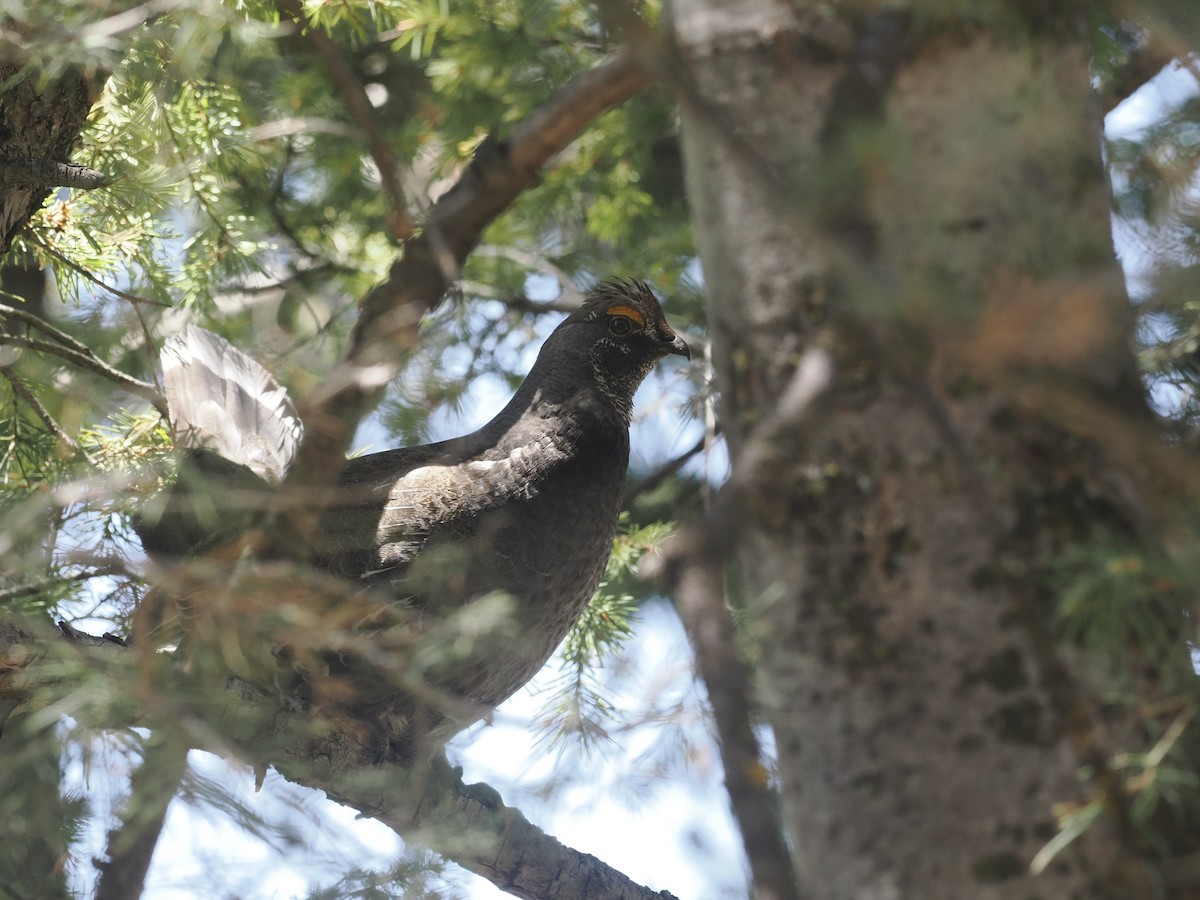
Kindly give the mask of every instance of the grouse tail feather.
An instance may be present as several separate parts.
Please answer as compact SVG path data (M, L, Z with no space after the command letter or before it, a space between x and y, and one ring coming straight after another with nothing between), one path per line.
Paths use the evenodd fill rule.
M286 390L259 363L221 337L197 326L189 325L163 345L161 356L165 393L177 448L208 450L233 463L246 467L265 480L276 485L282 481L303 437L303 424Z

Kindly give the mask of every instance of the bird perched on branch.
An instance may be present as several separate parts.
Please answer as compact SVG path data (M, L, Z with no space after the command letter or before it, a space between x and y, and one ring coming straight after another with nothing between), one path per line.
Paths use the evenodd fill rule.
M670 354L691 358L688 346L671 328L651 290L640 281L616 280L599 283L546 340L530 373L509 403L481 429L452 440L349 459L333 499L325 501L308 562L363 597L386 598L360 630L364 637L340 643L334 668L354 681L354 695L346 702L359 713L386 719L393 743L413 743L432 733L442 740L487 714L529 680L547 660L592 597L611 551L627 469L633 394L658 360ZM302 432L299 420L281 388L256 363L209 333L190 328L163 348L164 381L178 445L188 450L178 483L158 513L145 515L137 527L149 554L159 557L184 556L214 542L213 533L235 534L252 522L265 491L282 479ZM403 686L365 674L374 666L395 664L397 627L434 635L439 639L408 647ZM230 503L240 493L248 502Z

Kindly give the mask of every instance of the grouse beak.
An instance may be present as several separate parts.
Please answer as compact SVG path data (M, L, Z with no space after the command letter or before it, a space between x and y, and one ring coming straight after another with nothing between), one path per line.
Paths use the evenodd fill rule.
M692 357L690 348L686 342L676 334L672 341L666 343L664 348L668 353L681 356L690 361Z

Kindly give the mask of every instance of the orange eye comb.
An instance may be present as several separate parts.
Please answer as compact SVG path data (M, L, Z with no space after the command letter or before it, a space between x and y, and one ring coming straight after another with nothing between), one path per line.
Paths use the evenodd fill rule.
M630 306L618 305L608 309L605 314L611 316L624 316L632 320L639 327L643 327L645 323L644 315L638 310Z

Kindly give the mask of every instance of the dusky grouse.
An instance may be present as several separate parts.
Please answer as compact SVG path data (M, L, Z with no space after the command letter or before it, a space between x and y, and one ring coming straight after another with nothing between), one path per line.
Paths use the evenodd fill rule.
M457 624L404 661L409 677L432 686L431 692L372 687L362 655L348 650L333 667L351 676L355 692L348 705L363 717L384 719L393 744L409 744L435 736L435 744L489 713L530 679L550 656L594 594L611 550L627 471L633 394L657 361L670 353L690 358L689 346L672 330L650 288L636 280L601 281L546 340L532 369L509 403L478 431L447 441L361 456L347 461L334 501L325 505L310 558L315 567L360 586L362 595L382 596L393 610L364 629L410 628L428 632L453 619ZM192 554L218 531L228 536L247 526L255 511L231 512L218 499L281 480L301 435L299 420L281 388L253 361L209 333L190 328L163 348L164 380L178 444L190 449L179 481L160 510L146 515L138 527L148 552L159 558Z

